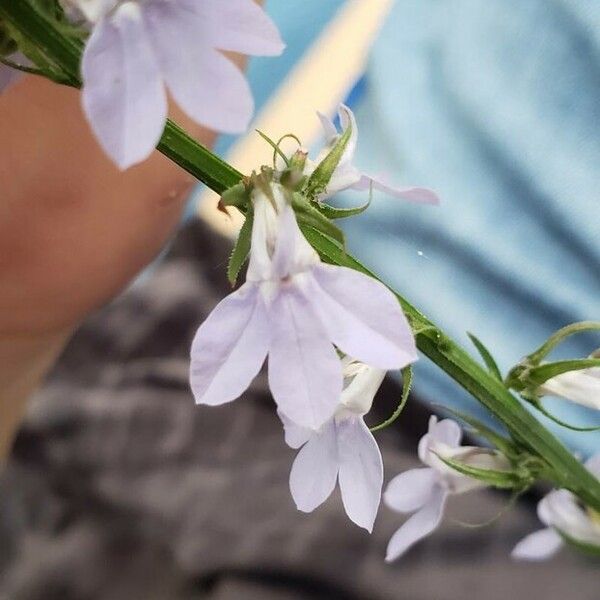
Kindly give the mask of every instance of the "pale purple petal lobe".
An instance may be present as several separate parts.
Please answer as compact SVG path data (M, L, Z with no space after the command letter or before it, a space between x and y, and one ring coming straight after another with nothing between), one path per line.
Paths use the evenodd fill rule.
M177 104L193 119L211 129L229 133L240 133L246 129L253 113L254 105L252 95L246 79L240 69L199 35L195 20L190 19L189 12L174 2L153 2L144 7L144 18L151 36L154 49L165 81Z
M196 19L197 31L202 32L213 46L222 50L232 51L255 56L270 56L279 55L285 47L276 26L263 9L252 0L204 0L200 2L196 0L180 0L181 5L189 11L189 19Z
M384 500L386 505L390 508L396 511L406 513L415 511L421 508L430 500L438 480L438 476L433 468L417 468L402 473L393 478L389 483L384 494Z
M380 502L383 479L383 463L379 448L374 438L361 417L336 420L337 439L340 465L339 472L339 481L342 499L347 515L353 522L371 533Z
M335 426L331 420L318 433L314 433L310 440L300 450L293 464L290 476L290 491L298 509L304 512L311 512L325 501L331 494L335 486L338 472L339 462L337 448Z
M511 557L517 560L538 561L542 561L550 558L557 553L563 544L562 538L553 528L546 528L528 535L517 544L511 553Z
M240 396L260 370L268 350L270 328L264 304L256 285L248 283L221 301L198 330L192 344L190 376L191 387L197 404L219 405L233 400Z
M268 366L269 382L272 393L281 411L297 424L313 429L317 429L331 418L340 398L343 382L341 364L334 349L314 312L308 299L290 282L277 295L270 308L270 319L272 330L272 337Z
M122 170L148 158L158 142L162 133L167 114L167 100L158 65L149 41L139 7L131 2L121 6L113 16L98 23L86 45L82 61L83 91L83 104L85 113L96 136L107 153Z
M371 189L378 190L390 196L416 203L429 204L436 205L440 203L440 199L436 193L428 188L418 187L396 187L388 184L380 179L364 174L363 173L360 179L350 187L358 191L363 191Z
M348 268L319 264L313 270L314 281L318 284L312 288L311 295L314 299L314 305L333 342L349 355L372 366L383 369L400 369L417 360L416 345L408 322L396 298L383 284L368 276Z
M311 429L297 425L280 410L278 410L278 415L284 427L285 442L291 449L297 449L304 445L313 435L315 432Z
M429 501L417 512L410 517L391 538L387 548L386 561L390 562L398 558L407 551L410 547L434 531L439 525L442 518L447 496L446 492L438 485L433 492Z

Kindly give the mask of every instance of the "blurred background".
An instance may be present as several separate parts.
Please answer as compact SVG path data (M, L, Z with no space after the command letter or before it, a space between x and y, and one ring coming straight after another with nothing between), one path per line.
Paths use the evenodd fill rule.
M505 512L508 496L483 491L455 501L442 529L393 566L383 564L385 544L403 518L382 508L373 537L349 524L336 497L311 515L296 513L286 484L294 453L287 449L262 377L236 404L215 409L194 407L187 383L187 348L197 326L227 290L224 273L232 227L215 209L212 197L199 188L170 251L116 301L84 324L35 400L0 481L0 594L8 599L326 598L431 600L525 598L535 592L549 599L598 599L598 565L567 550L546 564L514 564L508 556L516 541L540 526L535 516L536 492ZM443 198L441 207L423 207L376 195L369 211L345 224L351 250L453 336L468 344L467 331L473 332L492 349L504 372L566 323L600 317L600 228L597 211L600 170L600 4L586 0L310 0L287 2L266 2L288 46L281 58L252 59L248 71L257 104L256 126L274 138L293 130L309 148L320 144L316 109L332 114L341 100L356 112L359 130L357 165L394 183L432 187ZM417 364L413 399L400 421L380 436L387 478L416 464L416 444L425 429L430 404L440 404L486 416L453 382L424 359ZM242 139L220 138L216 149L244 171L270 158L264 143L252 132ZM560 418L578 425L600 424L599 414L550 398L546 406ZM548 423L572 449L586 456L600 448L600 433L572 433ZM391 413L400 394L396 381L389 380L377 398L373 423ZM598 338L581 336L564 345L561 356L584 357L598 346ZM487 527L466 528L457 522L480 523L502 515ZM365 197L348 193L339 202L362 203Z

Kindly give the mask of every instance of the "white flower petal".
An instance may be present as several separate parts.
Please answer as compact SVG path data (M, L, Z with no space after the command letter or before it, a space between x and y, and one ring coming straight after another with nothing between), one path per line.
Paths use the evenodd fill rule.
M272 331L272 339L269 357L269 382L274 398L282 412L299 425L316 430L331 418L340 398L343 382L341 364L334 349L313 310L311 302L292 282L284 284L270 306L269 315Z
M335 486L339 465L334 422L331 420L325 424L320 432L314 432L311 438L300 450L293 464L290 476L290 491L298 509L304 512L311 512L325 501L331 494Z
M313 268L314 281L317 283L310 292L316 309L333 342L345 352L359 360L380 369L399 369L417 360L416 346L409 324L396 298L383 284L368 276L348 268L319 264Z
M427 188L417 187L398 187L392 186L375 177L364 174L362 174L360 180L351 186L354 190L363 191L373 189L378 190L390 196L417 203L431 204L436 205L440 203L440 199L435 192Z
M511 554L512 558L519 560L536 561L543 561L553 556L560 549L563 544L562 539L558 533L551 528L546 528L530 534L523 539L516 545Z
M246 129L253 113L254 106L251 91L243 73L227 58L199 36L195 20L189 18L189 12L181 7L178 2L151 2L143 7L144 18L152 37L152 43L165 80L177 104L194 120L210 129L230 133L240 133Z
M438 476L435 470L431 468L417 468L402 473L393 478L389 483L384 494L384 502L390 508L396 511L406 513L415 511L421 508L429 501L438 482Z
M548 380L538 389L538 393L556 396L564 398L578 404L595 409L600 410L600 367L594 367L592 368L576 371L570 371L556 376Z
M249 55L279 55L286 46L281 39L278 29L263 9L252 0L202 0L179 0L180 5L188 11L190 20L195 23L196 30L206 36L213 46L222 50L233 51Z
M315 432L311 429L300 426L295 423L290 419L279 409L277 413L284 427L285 442L290 448L297 449L304 445L312 436Z
M122 170L149 157L160 138L167 114L167 100L157 62L148 41L146 29L138 6L129 2L122 5L111 18L101 21L94 29L86 45L82 60L83 94L82 98L85 113L96 136L105 150Z
M346 419L336 419L337 438L340 466L339 471L339 481L342 499L348 517L355 523L371 532L380 502L383 479L383 464L380 451L375 439L361 417Z
M345 386L341 398L341 405L350 412L360 416L367 414L371 409L374 398L385 376L386 371L374 368L364 364L355 363L352 365L344 368L344 376L348 377L348 371L354 372L349 382Z
M270 326L266 314L266 310L258 289L254 284L247 283L237 291L231 294L221 301L198 330L192 344L191 355L190 382L197 404L219 405L234 400L245 390L261 368L268 350Z
M390 562L398 558L404 553L413 545L434 531L439 525L442 518L447 496L445 491L441 487L436 486L429 501L417 512L410 517L391 538L387 548L386 561Z
M294 274L304 272L312 266L318 264L320 260L316 252L308 242L299 229L294 212L289 203L285 202L282 207L278 223L278 233L272 260L272 271L275 278L283 279Z
M580 506L575 496L570 492L564 489L559 489L549 493L538 505L538 513L542 521L554 527L575 540L591 545L600 547L600 526L592 518L585 509Z

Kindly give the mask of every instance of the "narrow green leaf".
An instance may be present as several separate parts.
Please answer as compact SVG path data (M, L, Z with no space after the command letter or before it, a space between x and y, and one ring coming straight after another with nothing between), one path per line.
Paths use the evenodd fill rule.
M276 143L264 133L257 129L255 131L272 147L274 151L273 164L273 168L275 168L276 156L279 155L287 166L289 166L289 160L277 143Z
M537 364L559 344L565 339L574 335L590 331L596 331L600 330L600 322L596 321L583 321L574 323L562 328L555 333L535 351L526 357L530 363Z
M400 401L397 407L390 417L381 423L370 428L371 433L387 427L397 420L403 411L409 397L413 376L412 366L406 366L402 371L402 392Z
M554 377L568 372L589 369L589 368L600 367L600 359L596 358L588 358L584 359L576 359L553 362L554 363L546 363L539 366L528 369L525 376L529 387L541 385L550 379Z
M337 219L346 218L361 214L367 210L371 203L370 198L369 201L363 205L357 207L347 208L339 208L323 203L315 203L319 211L325 216L330 219Z
M486 366L488 370L494 377L500 381L504 380L503 379L500 371L495 360L489 351L485 346L473 333L467 332L467 334L478 351Z
M600 425L596 426L586 427L576 426L565 422L560 419L548 411L539 400L532 402L526 397L524 399L528 401L540 412L548 418L557 424L563 427L571 430L577 432L592 432L600 430Z
M337 141L330 151L312 173L307 182L304 191L307 196L312 200L325 191L335 169L339 164L352 133L352 128L350 123L347 128Z
M468 465L460 461L444 457L436 453L437 457L448 466L462 474L484 482L495 487L505 489L511 489L515 488L520 489L522 486L522 479L513 471L502 471L489 469L485 469Z
M228 279L233 287L235 286L237 279L242 268L248 258L250 252L253 220L253 209L250 207L247 212L244 222L240 230L239 235L232 252L230 256L227 272Z

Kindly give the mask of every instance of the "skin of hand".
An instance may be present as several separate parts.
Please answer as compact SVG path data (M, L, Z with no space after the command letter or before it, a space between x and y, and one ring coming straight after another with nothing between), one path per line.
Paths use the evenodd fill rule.
M0 95L0 395L0 461L8 453L17 428L26 410L27 400L54 362L71 334L86 315L103 305L127 285L135 275L157 255L176 228L194 179L157 152L142 164L121 173L106 157L93 136L81 110L79 92L36 77L27 76ZM174 112L172 116L203 144L211 145L215 136Z

